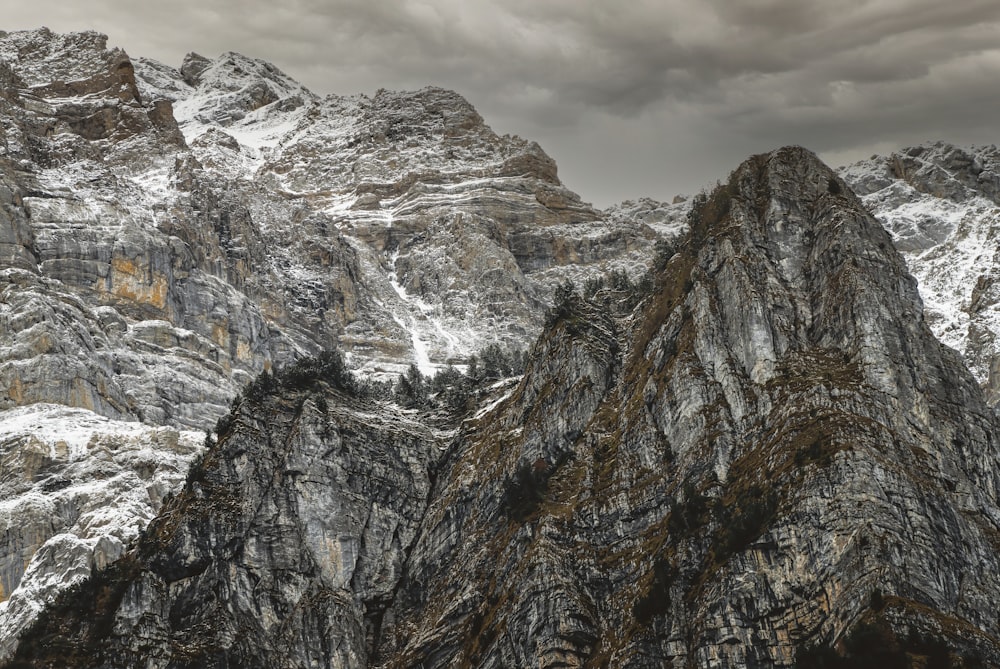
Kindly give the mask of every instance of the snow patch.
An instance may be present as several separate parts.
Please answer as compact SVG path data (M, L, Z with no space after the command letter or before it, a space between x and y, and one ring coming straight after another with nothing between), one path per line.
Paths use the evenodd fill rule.
M427 345L423 340L414 324L414 319L411 313L406 311L407 322L399 314L393 313L392 318L398 325L409 333L414 350L415 362L422 375L429 377L434 376L439 368L431 362L428 353ZM389 259L388 274L390 284L398 296L405 304L412 301L403 286L399 284L396 269L396 262L399 256L398 249L391 254Z
M29 546L20 552L26 567L6 600L0 603L0 660L5 656L17 634L35 618L43 602L52 601L57 593L117 558L159 510L164 495L181 487L191 460L204 448L202 433L113 420L82 409L49 404L34 404L0 412L0 448L11 457L26 462L39 461L45 464L33 475L0 479L0 535L13 545Z

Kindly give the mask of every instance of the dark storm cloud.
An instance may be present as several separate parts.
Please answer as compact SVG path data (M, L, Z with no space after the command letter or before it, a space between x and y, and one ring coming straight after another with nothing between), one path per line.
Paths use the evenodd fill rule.
M122 0L92 0L86 4L38 1L6 13L14 28L46 24L57 30L96 27L135 55L148 55L176 65L189 49L211 56L229 49L268 59L318 92L348 93L438 84L464 93L499 132L513 131L541 142L557 159L566 184L601 204L643 194L665 197L723 176L748 153L795 142L839 158L851 158L903 144L938 138L979 143L995 141L996 82L1000 69L1000 2L983 0L638 0L620 3L601 0L415 0L180 1L151 4L139 10Z

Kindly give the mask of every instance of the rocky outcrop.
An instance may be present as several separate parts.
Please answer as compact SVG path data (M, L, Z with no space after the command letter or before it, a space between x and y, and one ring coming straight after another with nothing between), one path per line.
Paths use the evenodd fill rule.
M647 666L754 667L947 662L963 666L1000 663L998 528L1000 517L997 419L958 355L931 336L916 288L889 236L839 177L804 149L788 148L749 159L712 196L693 202L692 227L635 313L618 307L613 291L585 299L565 292L531 355L524 377L465 421L438 461L433 433L412 415L400 415L320 385L244 400L224 436L132 551L58 604L26 637L12 666L128 666L141 658L149 666Z
M71 632L59 619L70 611L57 605L43 616L36 628L51 630L38 643L22 642L19 652L34 666L136 666L239 666L244 667L363 666L370 654L424 508L440 440L431 429L387 405L351 396L335 379L284 378L283 394L248 394L227 419L219 441L191 471L183 490L165 502L160 516L146 530L135 548L101 573L101 586L92 580L59 600L85 602L84 623ZM95 586L106 594L92 599Z
M908 148L886 157L877 157L843 168L842 175L859 194L866 205L888 229L914 276L918 279L929 325L940 340L959 351L986 393L988 401L994 406L1000 397L1000 294L995 278L998 273L997 240L1000 229L1000 152L993 146L964 149L941 141Z

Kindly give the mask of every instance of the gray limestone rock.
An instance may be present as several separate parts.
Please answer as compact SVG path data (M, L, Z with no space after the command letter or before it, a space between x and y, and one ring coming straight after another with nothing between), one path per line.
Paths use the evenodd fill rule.
M746 161L716 193L669 204L641 199L598 213L560 183L555 163L535 143L494 133L466 100L440 88L321 99L269 64L229 52L212 61L191 53L179 70L109 49L99 33L59 35L43 30L0 34L0 426L0 523L0 618L9 629L26 629L46 599L53 600L8 666L705 666L790 666L837 651L864 660L859 638L923 666L945 647L954 663L1000 662L997 425L992 402L999 377L994 259L1000 164L996 149L925 145L833 173L803 149L787 148ZM256 374L338 346L370 377L461 362L488 342L527 345L539 335L523 378L499 384L460 427L314 381L248 391L178 495L173 495L200 438L139 424L206 428ZM656 285L633 312L611 290L561 303L543 328L552 289L570 278L580 285L611 269L643 273L659 236L679 250L659 258ZM102 416L120 421L94 438L58 437ZM17 645L10 634L0 639L0 656Z
M321 99L268 63L229 52L211 60L190 53L179 69L108 48L106 36L91 32L61 35L44 29L0 34L0 418L0 431L17 422L20 409L42 403L76 408L128 424L210 430L240 389L259 373L338 346L369 376L391 379L415 361L425 373L463 362L491 342L524 347L538 334L552 287L568 277L579 281L621 267L635 275L645 268L654 235L645 224L627 220L607 221L559 182L555 163L535 143L496 135L463 97L440 89ZM66 533L86 542L99 540L65 518L26 512L18 533L0 547L4 572L0 605L20 612L19 627L78 573L49 558L72 553ZM147 522L167 488L158 485L147 506L120 503L115 527L99 536L128 537ZM6 442L1 453L17 481L33 456L26 440ZM8 501L18 509L36 490L17 490ZM92 475L120 475L129 467L119 462ZM0 645L9 646L14 627L0 624ZM72 555L117 555L113 549L94 552L89 544Z

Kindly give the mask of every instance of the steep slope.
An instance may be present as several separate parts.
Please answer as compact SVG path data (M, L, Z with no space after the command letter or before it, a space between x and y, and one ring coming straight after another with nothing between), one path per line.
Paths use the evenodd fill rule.
M133 65L123 51L106 49L106 37L92 33L56 35L43 29L0 36L0 54L13 81L0 105L5 130L0 169L0 266L4 275L0 315L0 409L43 401L88 409L112 418L204 428L223 412L231 396L264 364L301 348L279 329L273 333L260 302L244 293L241 280L249 271L240 239L253 237L247 210L201 175L191 159L167 102L145 102L137 88Z
M1000 272L1000 257L997 253L1000 230L1000 151L994 146L967 149L940 142L907 148L886 157L876 157L841 169L841 174L893 236L894 241L919 283L929 325L941 341L961 352L972 372L983 386L991 405L1000 400L1000 289L995 278Z
M140 656L148 666L635 666L762 667L878 661L889 667L949 658L956 663L1000 663L998 421L956 353L938 343L924 323L916 285L886 233L836 175L805 150L792 147L750 159L709 199L695 203L695 223L649 297L634 314L618 311L611 292L590 300L567 296L535 347L521 383L463 424L438 463L429 429L339 392L325 390L326 411L312 389L245 400L228 432L132 552L61 603L26 637L12 666L126 666ZM376 593L366 578L343 579L346 554L397 565L378 569ZM359 541L357 529L339 529L339 543L313 525L388 516ZM294 622L282 628L279 611Z
M830 645L896 662L907 648L918 656L946 646L959 655L999 661L998 490L996 419L956 354L938 344L923 322L916 286L885 232L831 171L802 149L787 149L749 160L700 209L700 221L667 267L660 289L636 320L619 324L630 333L616 356L612 325L581 304L542 338L523 384L505 406L456 444L433 495L380 647L382 666L791 666L797 658L828 656Z
M494 133L469 103L453 92L432 88L403 93L381 90L372 96L319 98L301 88L273 82L282 78L270 65L231 53L211 62L191 54L180 72L198 71L197 77L183 75L194 90L178 96L175 104L180 125L202 165L230 179L257 184L246 197L255 219L262 221L281 264L297 270L296 301L308 300L301 315L314 328L318 303L322 315L324 296L315 294L315 285L327 268L314 266L324 236L335 236L356 253L360 267L355 298L343 300L341 346L375 371L399 363L402 348L412 350L411 361L427 363L459 360L497 338L528 344L537 332L541 308L566 265L583 266L614 260L633 269L641 265L652 231L635 222L598 222L599 214L558 182L555 163L534 143ZM233 80L246 85L233 93ZM140 81L147 68L139 66Z
M494 134L464 98L440 89L350 97L318 97L268 63L229 52L212 61L193 54L177 69L108 48L106 36L91 32L61 35L42 29L0 34L0 432L18 435L0 445L9 509L30 508L40 493L61 503L57 514L26 513L1 521L14 528L0 543L0 605L22 623L76 573L47 558L78 539L88 547L102 535L126 543L159 507L163 494L174 489L201 438L186 436L181 454L152 426L205 430L227 411L231 398L259 372L338 346L369 374L389 376L415 362L426 372L465 358L491 341L524 347L536 336L553 285L569 275L581 281L615 267L642 271L654 234L642 223L607 221L559 183L554 162L534 143ZM66 468L71 492L43 493L58 476L35 479L38 443L59 444L49 436L103 422L113 431L151 460L93 456L94 468L54 449L44 467ZM149 468L169 473L144 495L70 495L111 480L146 480ZM94 505L109 504L108 525L95 534L79 522ZM25 426L22 408L38 404L77 408L27 410L36 421ZM16 626L0 625L0 645L9 642Z

